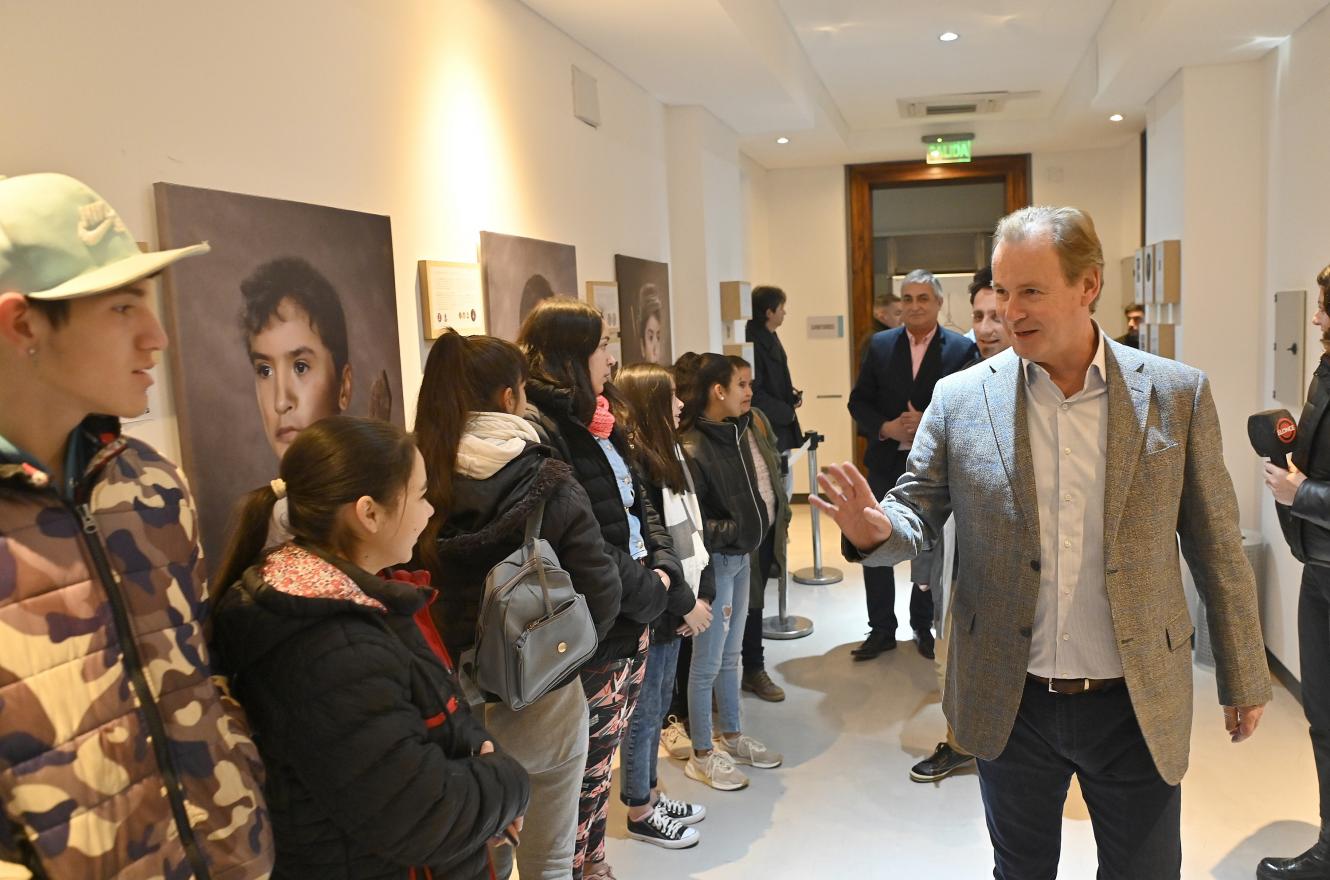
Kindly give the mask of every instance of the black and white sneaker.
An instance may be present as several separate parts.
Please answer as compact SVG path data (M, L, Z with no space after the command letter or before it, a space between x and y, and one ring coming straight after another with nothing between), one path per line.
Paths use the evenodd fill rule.
M696 829L682 825L679 821L669 818L657 808L652 810L641 821L627 820L627 832L629 837L669 849L680 849L692 847L698 843L700 836Z
M658 796L655 808L658 812L662 812L667 818L672 819L687 827L697 823L706 817L706 808L700 804L693 804L674 799L662 792Z

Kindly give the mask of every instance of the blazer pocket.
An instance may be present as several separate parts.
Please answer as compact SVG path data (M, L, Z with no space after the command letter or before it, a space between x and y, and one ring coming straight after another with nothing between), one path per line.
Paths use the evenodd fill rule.
M1167 437L1157 432L1151 431L1147 436L1143 455L1147 457L1165 454L1181 446L1178 441Z
M1174 652L1184 645L1189 645L1195 632L1194 625L1188 612L1184 610L1181 614L1177 615L1172 622L1168 625L1166 630L1169 650Z
M954 632L972 633L978 614L968 607L956 601L952 608L952 620L951 624Z

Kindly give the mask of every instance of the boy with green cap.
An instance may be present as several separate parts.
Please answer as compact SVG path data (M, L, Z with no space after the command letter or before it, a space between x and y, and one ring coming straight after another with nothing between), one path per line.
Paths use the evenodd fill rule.
M0 859L25 864L37 878L154 877L239 880L266 877L273 866L271 836L260 784L262 769L239 708L211 678L202 625L206 605L195 514L184 478L172 464L143 442L121 436L118 420L145 412L151 369L167 340L151 306L150 279L174 261L208 251L207 244L143 254L114 209L84 184L61 174L34 174L0 180L0 795L6 827L0 829Z

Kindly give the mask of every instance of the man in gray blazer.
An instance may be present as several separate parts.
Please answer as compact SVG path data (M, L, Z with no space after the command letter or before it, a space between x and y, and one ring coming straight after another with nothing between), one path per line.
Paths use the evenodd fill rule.
M993 262L994 284L1014 348L940 382L917 432L905 475L880 503L852 464L833 466L818 480L825 497L813 501L841 526L848 556L870 565L892 565L932 546L949 513L956 515L959 561L944 709L961 745L976 756L999 880L1040 880L1057 876L1063 803L1073 773L1078 777L1095 828L1101 878L1177 878L1180 873L1180 782L1187 768L1192 712L1191 623L1182 586L1177 539L1206 607L1216 656L1219 697L1233 742L1250 737L1271 694L1260 629L1253 574L1242 553L1235 494L1223 463L1217 416L1207 378L1194 368L1122 346L1104 335L1090 313L1102 283L1103 253L1089 216L1072 207L1021 209L998 223Z

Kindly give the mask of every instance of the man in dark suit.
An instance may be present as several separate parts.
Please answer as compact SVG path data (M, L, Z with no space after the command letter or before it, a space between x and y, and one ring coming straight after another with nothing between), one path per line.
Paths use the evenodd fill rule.
M746 340L754 345L753 393L752 405L766 416L776 434L777 446L783 457L802 444L802 433L796 411L802 405L802 393L793 386L786 353L776 333L786 317L786 294L782 289L772 286L758 286L752 290L752 317L746 326Z
M974 364L980 355L974 342L939 325L938 318L942 303L942 286L933 274L922 269L907 274L901 286L902 326L875 334L867 347L848 406L861 435L869 439L865 459L870 487L878 498L885 494L903 474L912 440L938 380ZM870 632L866 641L852 653L856 660L868 660L896 647L895 583L893 570L890 566L865 567L864 574ZM933 600L916 574L910 598L910 621L920 653L931 659L934 655Z

